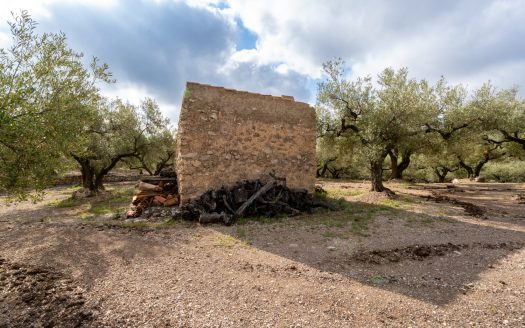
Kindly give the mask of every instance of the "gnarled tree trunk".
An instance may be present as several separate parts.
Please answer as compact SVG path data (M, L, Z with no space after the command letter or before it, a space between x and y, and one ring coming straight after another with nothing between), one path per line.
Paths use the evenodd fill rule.
M134 155L135 153L124 153L111 158L107 166L102 167L98 172L93 165L92 161L98 158L93 157L84 157L71 154L72 156L79 164L81 168L82 180L82 184L83 188L88 189L93 193L95 193L101 190L104 190L103 180L106 175L115 167L118 162L124 158L129 157Z
M459 166L464 169L467 173L467 177L470 179L473 179L474 177L474 170L469 166L465 163L464 163L462 159L458 156L459 162Z
M398 171L398 153L397 149L391 149L388 154L391 162L391 172L390 179L398 179L399 175L400 175Z
M480 175L481 170L484 165L489 161L489 159L488 157L483 160L479 161L475 167L474 166L473 176L474 178L478 178Z
M321 166L317 168L317 177L325 177L326 172L329 171L329 164L337 159L336 157L334 158L330 158L325 161Z
M91 191L95 190L94 182L94 178L95 174L93 167L91 165L91 158L72 155L72 156L77 162L80 165L82 182L82 187Z
M452 168L444 166L436 166L438 167L434 167L434 171L438 177L438 182L440 183L444 183L446 178L447 174L451 172L455 172L455 171L459 170L459 167L452 167Z
M371 191L382 192L386 189L383 184L382 178L383 164L383 160L380 161L378 160L374 161L371 161L370 166L371 164L370 170L371 168Z
M403 173L408 167L410 163L410 157L412 153L408 150L403 151L401 161L399 164L399 154L397 148L392 148L394 149L390 149L388 154L390 158L391 162L391 172L390 179L403 179Z

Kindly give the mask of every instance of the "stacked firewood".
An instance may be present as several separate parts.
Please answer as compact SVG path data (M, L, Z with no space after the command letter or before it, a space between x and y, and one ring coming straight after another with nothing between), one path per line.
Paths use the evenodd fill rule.
M218 189L210 190L197 199L181 207L179 213L180 218L193 220L197 220L201 223L223 222L227 225L234 223L236 218L243 217L263 216L272 217L283 215L293 216L303 212L309 212L316 207L322 207L334 209L332 205L325 201L316 197L305 190L292 190L287 187L284 179L271 178L268 182L261 182L260 180L250 181L243 181L234 186L229 188L225 187Z
M152 206L161 207L159 206L170 207L175 206L179 204L179 198L177 186L177 178L157 177L152 177L150 178L144 179L139 182L136 187L139 192L133 197L130 209L126 212L126 217L133 218L141 216L145 209Z

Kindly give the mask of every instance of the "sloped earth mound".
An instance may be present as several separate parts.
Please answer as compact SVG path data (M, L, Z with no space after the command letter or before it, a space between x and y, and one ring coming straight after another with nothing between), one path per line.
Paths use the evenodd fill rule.
M455 244L451 243L431 245L413 245L401 248L397 248L385 250L378 250L359 252L355 253L351 259L361 262L372 264L385 264L395 262L399 262L407 260L416 260L421 261L432 257L445 255L462 250L474 248L495 249L503 249L511 251L521 249L524 245L523 243L511 242L504 242L500 243L483 243L461 244Z
M57 272L47 268L14 263L0 257L0 328L35 327L97 327L93 309L89 308L83 295L83 290L76 286L74 281Z

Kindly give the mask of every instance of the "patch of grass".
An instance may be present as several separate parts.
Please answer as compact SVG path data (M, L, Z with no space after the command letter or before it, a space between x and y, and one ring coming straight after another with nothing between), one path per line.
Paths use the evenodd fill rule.
M48 205L57 208L64 208L87 207L85 211L83 210L79 215L81 220L90 220L95 216L113 213L117 216L129 203L134 192L132 188L128 187L118 187L116 188L108 189L108 192L92 197L77 199L71 197L63 200L55 200L48 203Z
M220 235L216 237L215 241L215 245L218 246L230 249L237 245L242 247L246 247L249 246L247 242L228 235Z
M400 186L401 185L408 186L416 185L418 184L412 181L406 180L403 180L399 181Z
M440 216L439 219L440 222L444 222L454 224L458 223L458 221L446 216Z
M112 213L114 210L114 208L110 205L112 204L105 203L101 203L103 204L93 205L92 205L89 211L91 213L95 215L100 215Z
M90 198L86 198L84 201L91 206L89 208L87 211L91 214L96 216L101 215L113 213L117 216L120 212L126 208L131 200L133 193L133 189L128 187L126 188L117 188L110 190L105 194L104 194Z
M185 89L183 94L183 98L185 99L190 97L190 91L187 89Z
M175 227L179 225L180 221L181 220L176 220L172 218L167 218L169 219L166 219L161 222L157 223L154 227L155 228L163 229L167 229Z
M345 210L349 209L351 204L343 198L338 198L340 199L327 199L327 201L334 205L337 209L341 210Z
M415 214L415 213L412 215L410 215L406 217L406 221L409 225L416 224L431 224L435 221L434 220L431 216L429 216L422 214Z
M350 257L354 255L354 249L350 246L349 245L345 252L346 255Z
M348 221L343 218L334 216L329 216L331 217L327 217L318 221L318 223L322 224L329 228L341 228L345 226L347 222Z
M338 228L342 229L346 228L348 232L358 235L367 236L366 232L378 213L390 211L390 208L384 206L350 202L343 200L344 209L334 212L327 212L306 216L297 221L305 224L316 225L323 225L329 228ZM331 237L338 232L329 231L323 234L326 237Z
M394 208L398 209L404 207L404 203L399 200L391 199L385 199L380 202L380 204L385 206Z
M379 274L375 274L377 275L372 276L370 280L373 284L378 285L382 285L386 282L386 278Z
M426 224L432 224L434 221L431 217L425 216L421 218L420 217L419 222Z
M43 217L39 219L39 222L52 222L56 219L53 217Z
M80 219L84 221L88 221L92 220L95 216L92 214L85 212L84 212L79 215Z
M236 234L239 239L245 239L246 237L246 229L244 227L238 226L236 228Z
M68 186L64 189L71 190L76 190L80 188L82 186L79 184L76 184Z
M77 199L71 198L66 198L68 199L58 200L49 201L48 206L50 206L58 208L69 208L77 206L81 204Z
M369 228L369 224L374 220L374 216L370 213L366 213L365 215L359 216L355 216L351 224L351 229L352 233L363 236L367 236L366 232Z
M335 188L325 188L325 189L327 193L327 197L335 198L348 197L353 197L358 196L363 194L364 193L360 190L351 189Z
M122 226L124 227L138 229L149 229L150 227L149 223L145 221L133 221L131 222L122 222Z
M283 217L273 217L263 216L259 216L257 217L241 217L237 219L236 223L240 225L247 224L245 223L252 222L258 222L264 224L272 224L278 222Z

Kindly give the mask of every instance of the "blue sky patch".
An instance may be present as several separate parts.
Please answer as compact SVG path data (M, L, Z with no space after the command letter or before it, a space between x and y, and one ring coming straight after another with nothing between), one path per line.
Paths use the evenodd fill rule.
M239 30L239 33L236 45L236 49L237 51L245 49L256 49L257 35L245 27L241 19L237 18L236 20L237 26Z

